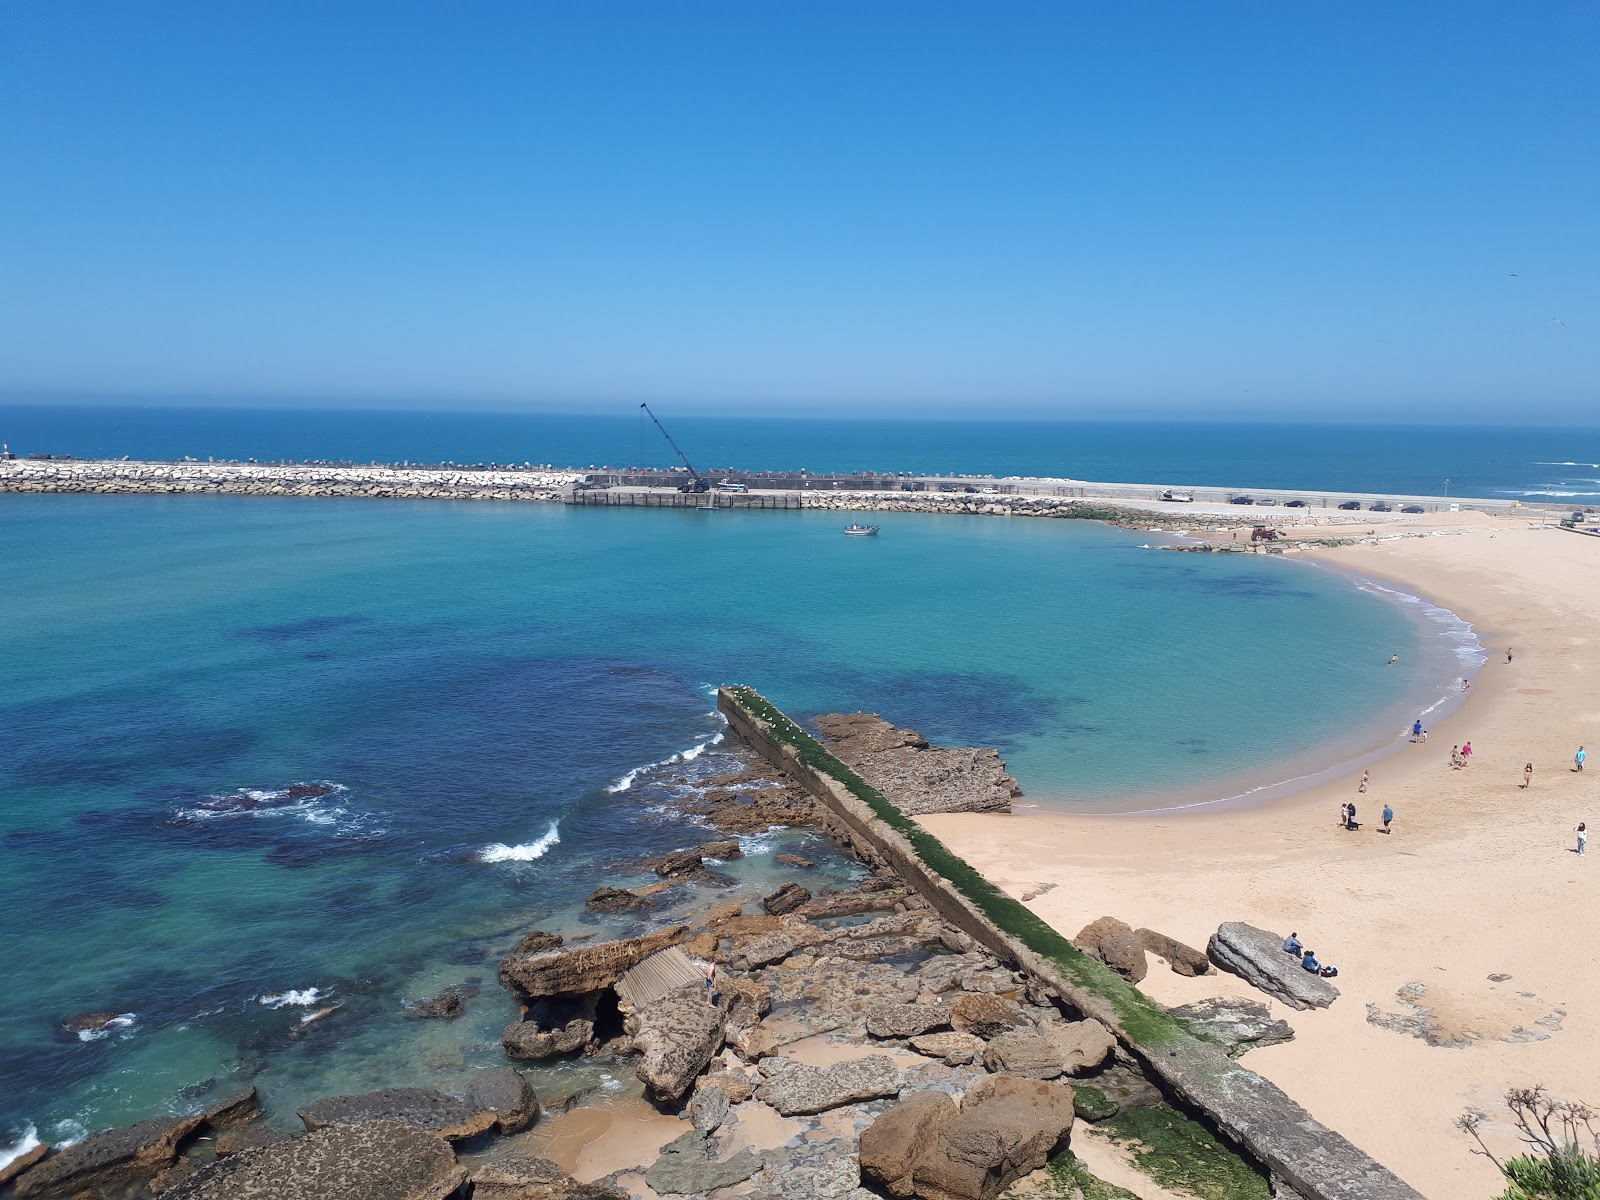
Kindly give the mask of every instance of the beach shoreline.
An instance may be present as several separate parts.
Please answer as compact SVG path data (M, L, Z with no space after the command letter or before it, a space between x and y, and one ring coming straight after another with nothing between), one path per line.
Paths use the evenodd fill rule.
M1506 1088L1544 1083L1558 1095L1590 1102L1600 1057L1600 970L1567 952L1599 890L1575 852L1571 830L1597 800L1589 776L1572 772L1572 753L1600 724L1600 691L1591 678L1600 648L1600 622L1590 601L1600 583L1600 560L1585 539L1480 516L1449 537L1409 538L1307 552L1337 568L1398 585L1469 620L1489 649L1488 660L1463 702L1433 724L1431 740L1382 758L1364 795L1351 771L1262 806L1144 814L1136 819L1032 810L1007 816L951 815L921 818L928 829L1005 891L1017 897L1047 887L1029 907L1068 937L1102 914L1162 930L1201 946L1222 921L1243 920L1284 934L1293 929L1326 960L1340 964L1343 997L1326 1011L1297 1012L1271 1004L1298 1032L1295 1042L1251 1052L1248 1064L1431 1197L1493 1195L1498 1175L1451 1123L1469 1106L1491 1115L1491 1146L1517 1152L1499 1099ZM1175 1005L1214 995L1263 997L1232 975L1182 979L1157 969L1141 985L1154 1000ZM1337 829L1338 805L1357 802L1362 831ZM1474 742L1472 766L1451 769L1451 745ZM1535 762L1534 787L1526 794L1518 788L1525 760ZM1378 832L1385 803L1396 811L1393 835Z

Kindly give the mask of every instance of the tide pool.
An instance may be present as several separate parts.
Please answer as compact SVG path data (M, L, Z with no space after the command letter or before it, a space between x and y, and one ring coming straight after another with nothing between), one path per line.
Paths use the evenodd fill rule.
M1150 548L1143 536L1083 522L894 515L877 539L845 539L837 513L571 509L544 505L182 497L0 496L0 680L0 889L10 1001L0 1015L0 1136L31 1123L47 1138L164 1112L183 1092L249 1078L277 1114L332 1091L444 1081L501 1059L497 1032L516 1012L494 978L499 957L528 929L615 934L628 920L585 914L581 900L600 883L637 881L640 858L710 837L658 811L671 779L713 772L724 755L710 692L720 682L749 682L795 715L869 708L942 744L999 746L1032 802L1123 806L1163 795L1219 794L1281 776L1283 762L1329 762L1400 730L1458 674L1462 634L1328 571L1274 557L1175 554ZM813 835L795 830L756 840L733 873L776 882L775 848L828 857ZM402 1005L471 978L484 988L456 1023L408 1021ZM61 1018L84 1012L129 1013L128 1023L87 1042L60 1029ZM604 1075L582 1063L549 1068L551 1088ZM291 1037L306 1013L337 1002L338 1016Z

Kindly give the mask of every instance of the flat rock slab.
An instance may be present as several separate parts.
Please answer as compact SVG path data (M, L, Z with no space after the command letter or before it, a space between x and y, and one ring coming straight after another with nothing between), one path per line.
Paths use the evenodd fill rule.
M674 1195L702 1195L743 1182L764 1169L764 1159L749 1149L743 1149L724 1162L706 1161L687 1155L664 1155L645 1172L645 1181L656 1193Z
M844 1061L825 1068L817 1068L785 1058L767 1057L758 1065L765 1079L755 1095L785 1116L814 1114L857 1102L898 1095L905 1081L893 1060L883 1054Z
M1207 954L1218 967L1240 976L1261 990L1296 1009L1327 1008L1340 993L1330 982L1302 968L1299 959L1283 952L1283 936L1240 922L1224 922L1210 940Z
M901 1038L917 1036L950 1024L950 1011L945 1005L913 1003L909 1004L888 1003L877 1007L868 1014L866 1029L871 1036L877 1038Z
M205 1117L196 1115L180 1119L160 1118L96 1133L44 1160L16 1179L15 1192L18 1197L54 1200L58 1197L71 1197L112 1184L146 1178L172 1163L180 1144L204 1123Z
M1250 1048L1283 1043L1293 1039L1294 1031L1285 1021L1272 1018L1266 1004L1246 999L1212 998L1169 1009L1170 1014L1188 1023L1204 1036L1228 1047L1230 1055L1236 1057Z
M629 1200L628 1193L604 1183L580 1183L553 1163L543 1159L518 1157L498 1160L492 1165L474 1170L471 1176L473 1200Z
M1023 793L996 750L989 748L939 748L911 729L898 729L874 714L823 714L815 722L828 740L827 749L903 811L912 815L949 812L1009 812L1013 800Z
M374 1122L397 1123L450 1140L472 1137L493 1127L497 1121L497 1114L435 1090L415 1088L393 1088L364 1094L330 1097L297 1111L308 1132L334 1126L350 1126Z
M168 1200L446 1200L468 1177L445 1140L398 1121L378 1121L355 1125L335 1125L271 1146L240 1152L203 1169L165 1194Z
M502 960L500 975L503 982L527 998L591 993L613 986L625 971L656 952L681 942L688 932L688 926L677 925L638 937L572 947L557 947L526 954L514 953Z
M724 995L718 1004L708 1003L704 988L693 988L661 998L626 1017L626 1028L642 1058L635 1072L654 1098L674 1102L687 1091L722 1046L726 1030L728 998Z

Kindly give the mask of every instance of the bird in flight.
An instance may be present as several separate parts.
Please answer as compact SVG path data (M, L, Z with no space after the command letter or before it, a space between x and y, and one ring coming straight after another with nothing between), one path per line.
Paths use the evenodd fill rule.
M1520 277L1517 273L1510 273L1508 277L1515 278Z
M1561 319L1557 317L1553 317L1551 318L1555 326L1564 326L1565 322Z

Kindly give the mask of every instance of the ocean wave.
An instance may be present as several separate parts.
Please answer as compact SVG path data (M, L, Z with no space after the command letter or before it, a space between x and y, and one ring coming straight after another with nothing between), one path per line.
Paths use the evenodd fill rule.
M131 1029L136 1024L137 1014L130 1012L117 1015L91 1028L82 1028L74 1030L79 1041L87 1043L103 1040L115 1032Z
M317 1004L322 997L321 989L315 986L302 989L292 989L278 994L264 994L256 998L258 1002L270 1008L279 1009L286 1007L295 1007L308 1008Z
M486 863L525 862L539 859L552 847L560 843L558 823L552 822L546 833L532 842L518 845L495 843L484 847L478 854L479 861Z
M694 745L659 761L648 763L632 769L606 788L609 794L619 794L630 789L641 775L664 767L694 761L711 748L723 742L726 736L726 730L700 737Z
M339 808L328 809L321 807L321 802L328 798L342 795L348 790L341 784L320 781L309 783L299 783L275 789L240 788L230 792L212 794L198 804L179 810L174 816L180 823L234 817L268 817L286 814L317 823L328 823L328 813L341 814L345 811Z
M1600 496L1600 492L1594 491L1587 491L1565 490L1551 488L1540 490L1527 489L1523 490L1513 489L1500 489L1498 494L1504 495L1528 497L1573 498L1594 497Z
M1600 463L1584 463L1569 461L1564 461L1556 462L1539 460L1530 465L1556 465L1572 467L1576 466L1587 467L1593 469L1600 469Z
M11 1146L0 1147L0 1172L15 1160L32 1151L42 1144L37 1134L37 1128L30 1122L26 1122L20 1133L20 1140Z

